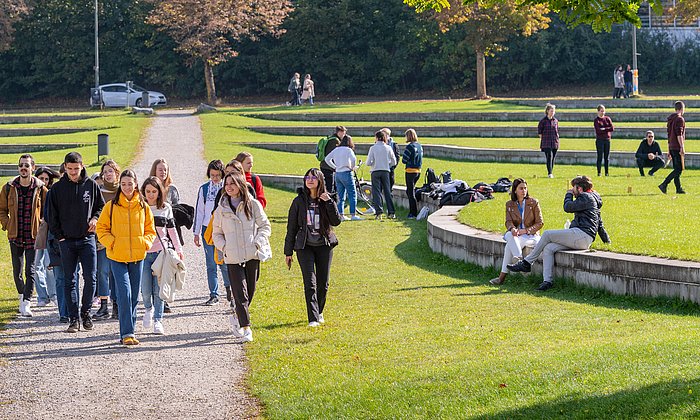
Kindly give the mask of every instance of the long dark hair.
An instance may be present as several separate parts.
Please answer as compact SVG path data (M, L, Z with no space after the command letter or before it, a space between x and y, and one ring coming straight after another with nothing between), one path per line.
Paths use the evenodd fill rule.
M154 176L149 176L143 183L141 187L141 194L145 201L146 198L146 192L145 188L148 185L154 188L158 191L158 196L156 202L156 208L160 209L164 208L165 198L165 190L163 185L161 181L158 177Z
M241 201L244 205L244 213L249 220L253 217L252 204L252 199L249 194L245 177L242 173L233 172L224 176L223 181L223 192L228 202L230 208L235 212L236 210L232 202L231 198L228 194L225 189L227 179L231 179L234 184L239 190Z
M323 193L327 193L323 174L320 169L316 168L311 168L305 173L304 177L309 176L315 176L318 181L318 185L316 191L317 200ZM327 234L331 231L331 227L328 215L325 211L321 211L319 206L319 212L320 226L322 233ZM311 201L311 193L310 189L306 186L306 182L304 180L303 190L307 197L307 202Z
M135 173L131 169L126 169L120 174L119 179L119 184L117 188L115 197L112 201L114 205L119 205L119 199L121 195L122 191L121 186L121 179L124 177L131 177L134 181L135 187L134 191L138 194L138 180ZM145 203L142 195L139 192L139 201L142 208L144 208L146 204Z
M520 178L518 178L513 181L510 197L511 195L511 200L517 203L518 200L516 192L517 189L520 184L525 184L527 187L527 183L524 179ZM525 199L529 198L529 189L526 194Z

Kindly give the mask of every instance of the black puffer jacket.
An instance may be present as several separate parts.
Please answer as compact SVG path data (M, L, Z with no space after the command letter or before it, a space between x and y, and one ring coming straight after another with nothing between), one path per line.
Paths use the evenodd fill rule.
M294 250L304 249L306 242L306 236L307 222L306 218L308 206L310 198L306 193L302 187L297 189L298 195L293 201L289 209L287 229L285 240L284 252L286 256L291 256ZM332 199L327 201L319 200L319 210L325 215L325 219L328 220L331 226L338 226L341 222L341 218L335 201ZM327 246L335 247L338 243L337 237L329 225L322 234L326 241Z
M596 191L584 192L578 195L574 201L574 194L569 191L566 195L564 201L564 211L570 213L574 213L574 220L570 223L570 228L578 228L590 236L595 240L597 234L600 234L601 238L605 243L609 242L609 238L604 228L600 210L602 206L602 199Z

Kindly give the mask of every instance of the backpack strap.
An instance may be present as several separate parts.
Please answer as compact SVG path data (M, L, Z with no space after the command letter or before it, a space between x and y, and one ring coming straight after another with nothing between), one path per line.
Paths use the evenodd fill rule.
M257 190L258 176L253 173L251 173L251 177L252 185L253 187L257 194Z

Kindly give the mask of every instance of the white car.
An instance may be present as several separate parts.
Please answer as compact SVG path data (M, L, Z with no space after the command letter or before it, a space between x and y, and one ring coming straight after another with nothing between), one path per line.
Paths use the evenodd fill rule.
M128 106L145 107L149 107L159 105L166 105L167 101L165 95L159 92L148 91L148 104L144 104L142 98L142 93L147 90L137 85L133 84L131 88L127 87L126 83L114 83L99 86L101 92L102 102L105 107L126 107L128 102Z

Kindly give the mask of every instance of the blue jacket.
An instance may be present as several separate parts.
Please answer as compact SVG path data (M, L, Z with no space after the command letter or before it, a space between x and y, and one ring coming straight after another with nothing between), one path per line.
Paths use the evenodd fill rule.
M406 166L406 168L410 168L419 169L422 167L422 158L423 154L422 147L418 142L411 142L413 143L408 143L404 150L402 157L402 161Z

